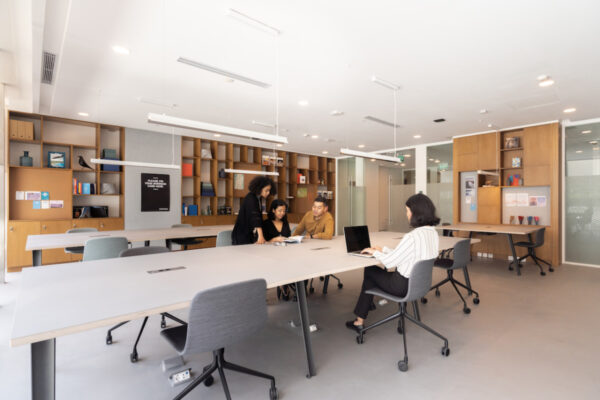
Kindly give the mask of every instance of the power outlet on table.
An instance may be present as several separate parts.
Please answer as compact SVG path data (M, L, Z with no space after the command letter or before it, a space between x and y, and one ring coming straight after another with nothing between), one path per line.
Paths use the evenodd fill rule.
M174 373L173 374L169 376L169 383L170 383L172 387L179 385L190 380L191 378L191 368L190 368L185 369L185 370Z

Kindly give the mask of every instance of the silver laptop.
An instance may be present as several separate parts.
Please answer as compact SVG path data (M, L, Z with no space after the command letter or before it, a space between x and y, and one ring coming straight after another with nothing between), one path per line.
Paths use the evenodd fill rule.
M369 234L367 226L351 226L349 227L344 227L344 231L347 250L347 253L354 256L369 258L374 258L374 256L369 254L360 254L363 249L371 247Z

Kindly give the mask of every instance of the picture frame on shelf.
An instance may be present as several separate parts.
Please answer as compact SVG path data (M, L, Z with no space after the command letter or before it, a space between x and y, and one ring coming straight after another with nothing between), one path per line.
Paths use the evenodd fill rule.
M60 168L64 169L65 167L65 163L66 157L65 152L49 151L47 152L48 166L50 168Z

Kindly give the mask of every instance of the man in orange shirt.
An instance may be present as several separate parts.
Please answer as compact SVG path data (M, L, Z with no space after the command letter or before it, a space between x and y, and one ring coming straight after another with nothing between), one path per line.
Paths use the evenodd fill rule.
M332 216L328 211L327 200L321 196L317 196L313 202L312 211L307 212L295 229L292 235L303 235L306 231L305 239L322 239L329 240L332 238L334 230L334 220Z

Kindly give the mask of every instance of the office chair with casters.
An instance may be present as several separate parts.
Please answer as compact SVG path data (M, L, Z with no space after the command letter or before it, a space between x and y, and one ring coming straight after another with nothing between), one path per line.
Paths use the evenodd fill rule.
M332 274L330 274L325 276L319 277L319 280L323 282L323 294L327 294L328 289L329 279L332 278L336 280L338 289L342 289L343 288L343 284L340 279L336 276ZM315 290L313 286L313 279L311 279L310 283L309 292L313 294Z
M83 261L88 261L113 258L119 257L120 252L128 248L128 240L124 237L101 237L89 239L85 242L83 256Z
M178 244L178 245L182 246L183 250L187 250L189 245L194 245L203 243L205 241L198 238L192 237L185 238L167 239L167 247L172 251L172 243ZM190 228L193 226L190 224L175 224L170 227L173 228Z
M531 233L529 236L529 242L518 242L513 245L519 247L523 247L527 249L528 253L524 256L518 258L517 263L519 268L523 267L522 266L521 262L527 258L527 257L531 257L540 270L540 275L544 276L546 275L540 262L545 264L549 267L549 271L553 272L554 270L551 264L544 260L536 256L535 249L540 247L544 245L545 228L541 228L535 232L535 242L533 239ZM513 269L512 265L508 268L511 270Z
M224 359L225 348L247 337L256 335L265 324L267 320L266 291L266 281L262 279L255 279L204 290L196 294L191 303L189 314L188 324L163 330L161 334L177 351L182 356L189 356L211 351L213 355L213 362L204 368L202 373L198 376L173 399L181 399L188 394L198 385L203 382L208 386L212 383L212 374L218 370L226 397L231 398L224 372L227 369L271 380L271 386L269 392L270 399L277 399L278 395L274 377L266 374L243 367L229 362ZM245 299L241 303L238 299Z
M74 233L95 232L99 231L98 230L97 228L74 228L66 231L67 234ZM75 247L67 247L64 249L65 253L76 254L83 254L84 248L83 246L79 246Z
M216 247L229 246L233 245L232 244L232 230L228 230L224 231L218 232L216 240Z
M454 278L454 270L462 269L467 278L468 276L467 267L470 257L470 239L465 239L456 243L453 249L453 259L449 258L439 258L435 260L434 265L447 271L447 277L429 289L435 291L436 298L440 296L439 288L445 284L450 282L463 303L463 313L468 314L472 311L467 305L466 301L458 289L457 285L467 290L469 295L474 292L473 303L477 305L479 302L479 293L471 288L470 281L466 278L467 282L468 283L464 284ZM424 297L420 300L423 304L427 303L427 299Z
M406 318L410 321L434 335L443 340L444 344L441 350L442 356L448 356L450 351L447 339L433 329L421 322L419 318L415 318L408 314L406 304L411 303L415 305L417 300L423 297L429 290L431 286L433 266L435 259L423 260L416 263L413 268L408 283L408 287L407 294L402 298L394 296L378 288L367 290L365 293L381 297L392 302L398 303L399 307L399 311L371 325L364 327L360 332L356 339L358 344L364 343L364 335L366 331L393 320L399 317L397 332L403 335L404 355L403 360L398 362L398 367L400 371L405 372L408 368L408 363L406 337Z
M120 257L126 257L156 254L169 252L168 248L156 246L150 246L146 247L142 247L127 249L120 252ZM143 321L131 353L130 354L130 360L133 364L139 360L137 349L137 346L143 332L149 316L146 316ZM181 324L185 324L185 322L174 316L168 313L161 313L161 329L166 327L166 318L169 318ZM107 331L106 344L109 345L113 343L112 332L130 321L124 321L114 326Z

